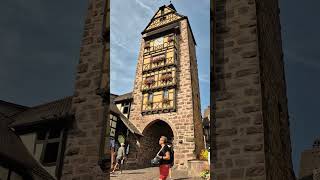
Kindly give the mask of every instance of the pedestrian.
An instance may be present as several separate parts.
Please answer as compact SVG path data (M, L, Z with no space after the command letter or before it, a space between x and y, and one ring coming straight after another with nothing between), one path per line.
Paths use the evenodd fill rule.
M116 161L116 165L114 167L113 171L110 173L114 173L115 171L118 167L119 165L120 175L122 172L122 165L125 158L125 144L123 143L121 143L121 147L118 149L117 154Z
M110 144L111 158L111 170L114 169L115 161L115 152L116 154L115 150L116 152L115 145L115 139L111 138L110 139Z
M171 149L173 149L172 140L171 143L168 143L168 146L170 150L170 154L171 160L170 158L171 164L170 162L169 176L170 180L172 178L172 174L173 160L172 158L173 154L172 155L173 150Z
M161 136L159 140L159 143L161 147L161 149L157 156L160 160L159 172L160 172L159 180L166 180L169 174L169 171L171 162L170 153L170 149L167 144L167 137L163 136Z

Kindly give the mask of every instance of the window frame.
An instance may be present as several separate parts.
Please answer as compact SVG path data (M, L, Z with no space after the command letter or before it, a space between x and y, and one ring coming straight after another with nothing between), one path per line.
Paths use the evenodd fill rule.
M168 89L164 89L163 92L163 97L161 98L165 99L169 99L169 90ZM166 95L166 93L167 93L167 94Z
M62 127L57 127L60 128L61 128L59 137L55 138L49 138L51 132L53 128L49 128L46 132L45 139L43 140L39 140L38 137L38 133L37 131L36 136L35 145L40 144L42 144L43 145L40 157L40 162L43 166L48 167L56 166L57 167L62 155L62 148L64 139L65 131L66 129ZM44 159L46 151L47 145L51 143L57 143L57 142L59 143L57 156L55 162L44 162ZM56 128L55 126L54 128Z
M109 117L110 121L110 130L109 137L115 138L116 134L116 129L117 125L118 117L116 116L112 113L110 113ZM114 130L114 134L112 137L111 134L112 130ZM112 123L115 122L115 126L114 128L111 124ZM114 120L114 117L116 117L116 120Z
M130 102L123 102L122 105L122 112L123 114L129 114L130 108ZM126 113L124 111L125 107L126 108L128 109Z

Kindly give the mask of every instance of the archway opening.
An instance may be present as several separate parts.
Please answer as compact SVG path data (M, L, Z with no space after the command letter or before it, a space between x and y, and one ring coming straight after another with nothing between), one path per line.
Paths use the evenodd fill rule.
M142 138L141 145L141 160L140 162L142 167L150 167L151 165L151 158L152 160L160 149L159 140L161 136L166 136L168 139L168 143L172 143L174 139L174 134L172 129L169 124L161 120L157 120L151 124L147 126L143 132L144 137Z

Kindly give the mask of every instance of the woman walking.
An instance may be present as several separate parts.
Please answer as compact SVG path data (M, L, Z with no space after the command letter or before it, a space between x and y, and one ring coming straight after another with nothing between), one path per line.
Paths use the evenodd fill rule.
M161 136L159 140L159 143L161 147L161 151L159 152L158 157L160 160L160 164L159 169L160 173L159 180L166 180L168 176L171 162L170 155L170 149L167 144L167 138L165 136Z

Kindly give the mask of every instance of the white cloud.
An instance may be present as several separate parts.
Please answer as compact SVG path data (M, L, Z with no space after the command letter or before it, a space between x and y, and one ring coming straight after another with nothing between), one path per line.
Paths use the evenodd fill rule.
M201 82L204 83L210 83L210 79L209 75L205 74L199 74L199 78L200 84Z
M135 2L145 9L149 11L151 15L152 14L155 13L153 9L149 6L145 4L139 0L135 0Z

